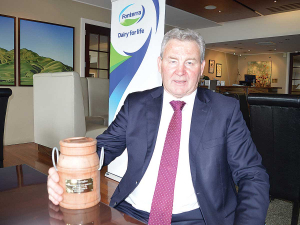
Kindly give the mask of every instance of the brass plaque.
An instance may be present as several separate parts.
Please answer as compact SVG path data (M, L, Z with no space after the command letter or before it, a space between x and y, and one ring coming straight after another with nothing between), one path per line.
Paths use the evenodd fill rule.
M69 193L79 193L77 194L89 192L93 191L93 178L88 178L90 179L67 179L65 180L66 186L66 192Z

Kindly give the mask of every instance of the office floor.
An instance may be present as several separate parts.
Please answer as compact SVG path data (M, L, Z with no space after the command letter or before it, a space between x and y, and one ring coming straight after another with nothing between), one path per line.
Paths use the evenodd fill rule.
M36 143L25 143L16 145L4 146L4 167L12 166L22 164L26 164L36 169L45 174L47 174L48 169L52 166L52 162L50 157L44 154L38 152ZM270 204L268 211L266 222L267 225L291 225L292 206L291 202L274 199ZM106 167L101 172L100 178L101 182L101 201L107 205L118 183L117 182L105 177ZM300 219L297 224L300 225Z

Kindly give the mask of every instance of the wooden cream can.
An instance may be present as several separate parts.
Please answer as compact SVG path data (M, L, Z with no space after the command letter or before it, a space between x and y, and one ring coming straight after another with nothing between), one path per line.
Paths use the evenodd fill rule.
M86 137L78 137L74 138L70 138L60 141L60 154L57 165L57 168L59 176L59 184L64 188L63 199L60 203L60 206L69 209L85 209L94 206L100 202L100 181L99 158L98 154L96 152L96 145L97 143L95 139Z

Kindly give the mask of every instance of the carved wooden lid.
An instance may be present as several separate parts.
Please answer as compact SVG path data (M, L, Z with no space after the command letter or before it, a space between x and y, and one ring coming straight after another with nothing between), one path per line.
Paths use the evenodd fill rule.
M97 142L94 138L84 137L74 137L72 138L68 138L60 141L60 150L62 154L69 155L83 155L90 154L96 151L96 146Z

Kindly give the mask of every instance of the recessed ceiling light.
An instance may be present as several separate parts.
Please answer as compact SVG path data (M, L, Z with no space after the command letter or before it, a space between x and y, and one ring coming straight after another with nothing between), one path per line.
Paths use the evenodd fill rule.
M235 51L233 54L236 55Z
M247 50L250 51L252 50Z
M278 1L274 0L275 3Z
M243 55L240 54L239 56L241 57Z
M208 5L204 7L205 9L210 10L216 9L217 7L213 5Z
M222 10L219 10L219 14L221 11Z
M275 49L274 49L275 51L277 50Z

